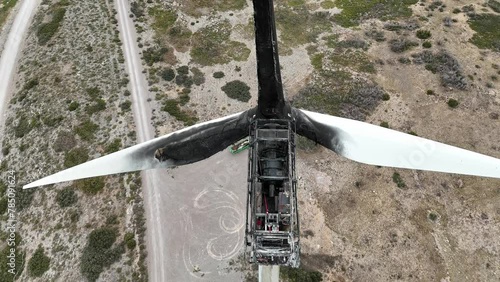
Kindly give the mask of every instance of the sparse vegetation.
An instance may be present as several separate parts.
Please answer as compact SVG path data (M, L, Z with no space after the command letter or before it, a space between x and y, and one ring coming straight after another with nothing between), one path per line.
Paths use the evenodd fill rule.
M163 61L164 56L170 51L167 47L151 47L149 48L144 50L143 53L143 58L147 65L151 66L155 63Z
M478 47L482 49L490 49L496 51L500 51L500 15L490 14L479 14L470 18L468 22L471 28L476 32L470 40L470 42L474 44Z
M67 131L60 131L55 141L52 145L53 149L57 152L66 152L72 149L76 144L76 139L73 134Z
M49 22L40 24L37 30L36 34L40 45L45 45L55 34L58 30L64 18L66 12L66 8L64 7L64 3L69 3L66 1L61 1L60 3L55 5L51 12L51 19Z
M466 89L468 85L466 78L462 75L462 70L457 60L445 51L441 51L437 53L433 53L429 49L417 54L411 54L414 59L414 63L419 64L425 64L425 69L426 69L434 73L438 73L440 76L442 86L447 87L451 87L462 90Z
M82 147L76 147L65 154L64 165L67 168L83 163L87 161L89 157L87 149Z
M75 132L81 139L86 141L90 141L94 139L94 135L100 127L98 125L89 120L85 120L78 126L74 129Z
M15 7L17 0L14 0L6 1L5 0L1 2L0 15L0 28L2 27L10 13L13 7Z
M115 138L111 143L107 145L105 151L107 154L119 151L122 145L121 140L120 138Z
M276 25L280 32L280 36L282 49L297 47L297 46L317 41L319 35L322 33L331 31L332 26L331 21L331 16L325 12L317 12L313 13L309 11L304 5L295 7L291 7L285 3L277 6L275 11L276 15ZM300 25L296 23L301 23Z
M284 267L280 267L280 278L284 279L285 281L292 282L300 282L304 281L313 282L318 282L323 281L322 275L320 272L307 270L301 266L302 267L296 268Z
M338 0L334 3L343 10L340 14L335 16L335 21L344 27L349 27L356 26L365 19L378 18L384 21L397 18L412 16L412 10L408 7L418 2L418 0L385 0L383 5L376 1L360 1Z
M169 99L164 102L164 105L162 109L162 110L167 112L178 120L184 122L185 125L191 125L195 124L198 120L198 118L192 114L188 112L181 110L179 106L180 102L177 100L173 99Z
M413 48L414 47L419 45L417 42L411 41L407 39L403 38L399 39L394 39L388 42L391 50L392 51L396 53L401 53L409 50Z
M193 45L191 50L191 54L193 61L201 65L206 66L217 64L224 64L234 60L235 61L246 61L251 51L246 46L246 45L240 42L230 40L231 28L229 21L220 21L209 25L201 29L193 35Z
M202 15L202 11L210 11L214 10L219 11L229 11L240 10L246 7L246 0L232 0L210 1L190 0L186 0L182 2L181 9L186 13L192 16L198 17Z
M230 98L238 100L242 102L247 102L250 100L251 96L249 91L250 89L247 84L239 80L229 82L221 88L226 94Z

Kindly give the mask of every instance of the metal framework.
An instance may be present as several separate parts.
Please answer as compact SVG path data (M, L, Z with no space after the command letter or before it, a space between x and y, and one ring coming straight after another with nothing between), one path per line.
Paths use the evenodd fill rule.
M246 225L246 253L249 257L250 262L265 265L280 265L298 267L300 263L299 222L297 203L295 168L295 158L294 125L290 120L276 119L256 119L251 123L249 135L250 144L249 157L248 182L247 214Z

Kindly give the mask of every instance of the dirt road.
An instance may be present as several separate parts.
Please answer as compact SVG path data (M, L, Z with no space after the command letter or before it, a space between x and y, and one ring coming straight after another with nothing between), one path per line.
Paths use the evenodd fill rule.
M236 281L241 279L239 273L228 273L225 269L228 260L239 253L243 244L246 192L247 154L243 153L236 156L224 151L207 160L191 165L170 170L156 170L142 173L147 229L148 268L150 281ZM154 138L154 131L151 121L152 110L147 100L150 96L145 78L137 45L135 28L129 14L130 9L127 0L117 0L116 4L121 35L123 40L123 48L131 84L133 109L137 129L138 143Z
M3 136L3 130L4 122L3 124L4 111L7 107L11 86L16 68L17 59L21 48L22 42L35 11L39 4L40 0L26 0L19 4L21 5L9 32L0 60L0 114L2 117L1 130Z

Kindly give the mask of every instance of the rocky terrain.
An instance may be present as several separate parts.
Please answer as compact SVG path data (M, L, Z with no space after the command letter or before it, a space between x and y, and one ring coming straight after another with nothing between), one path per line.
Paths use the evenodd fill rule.
M279 35L282 73L286 94L296 107L361 120L500 158L500 81L500 4L499 0L387 1L383 6L376 1L320 0L276 0L276 21ZM302 267L298 270L282 269L282 280L318 279L318 272L324 281L495 281L500 279L500 181L483 178L375 167L354 163L300 138L297 162L301 224ZM44 1L31 30L20 63L2 147L4 158L0 169L16 171L21 185L41 176L135 143L127 80L112 1ZM146 74L155 99L150 101L158 136L192 124L244 110L256 104L257 87L251 1L237 0L200 1L147 0L131 2L130 16L134 19ZM73 183L71 193L62 185L42 190L18 191L22 244L26 265L20 280L32 280L41 271L39 281L93 279L100 274L83 266L100 259L92 255L99 248L112 259L100 261L103 280L145 280L142 207L140 180L136 174ZM228 271L251 269L246 266L232 267L242 261L235 258L229 263ZM250 273L242 278L251 282L256 277ZM34 256L40 263L29 267Z

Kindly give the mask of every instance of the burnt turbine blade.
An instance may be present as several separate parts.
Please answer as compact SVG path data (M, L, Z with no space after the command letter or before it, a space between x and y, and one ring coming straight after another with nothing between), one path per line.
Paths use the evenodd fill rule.
M358 162L373 165L422 170L470 175L496 178L500 178L500 159L495 158L419 137L374 125L362 122L293 108L292 112L296 122L296 133L314 141L344 157Z
M184 165L205 159L226 148L231 144L247 136L251 118L255 112L255 108L245 112L232 115L191 126L183 129L125 149L67 169L46 177L24 186L24 189L61 182L106 175L143 170Z
M258 115L267 118L281 118L285 117L285 101L283 93L278 52L278 44L275 24L273 0L253 0L255 26L256 46L257 68L258 84L259 88L258 95Z

